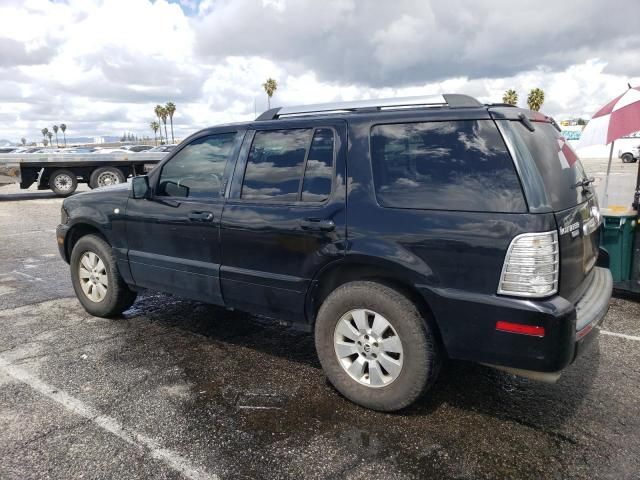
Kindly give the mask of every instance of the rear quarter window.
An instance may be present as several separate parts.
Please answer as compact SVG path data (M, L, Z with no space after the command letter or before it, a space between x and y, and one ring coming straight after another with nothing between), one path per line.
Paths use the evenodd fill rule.
M378 125L371 129L371 154L376 196L379 204L384 207L402 208L493 212L526 212L527 209L520 183L511 158L497 128L492 120L464 120Z

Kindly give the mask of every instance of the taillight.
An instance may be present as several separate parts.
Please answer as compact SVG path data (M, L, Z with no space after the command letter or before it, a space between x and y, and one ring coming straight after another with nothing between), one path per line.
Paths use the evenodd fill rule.
M559 259L558 236L556 231L522 234L515 237L512 241L506 255L498 288L498 294L526 297L545 297L555 294L558 289L559 267Z

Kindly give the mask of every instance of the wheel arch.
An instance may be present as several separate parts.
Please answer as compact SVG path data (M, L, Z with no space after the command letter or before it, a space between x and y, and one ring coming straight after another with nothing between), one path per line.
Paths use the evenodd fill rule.
M370 259L364 257L333 262L321 270L316 277L305 301L305 314L310 326L314 324L319 309L325 299L337 288L347 283L355 281L372 281L386 285L400 292L416 304L425 322L429 322L429 326L433 329L442 349L446 351L437 320L431 307L427 301L417 288L412 280L416 278L416 273L394 263L385 261L381 263L380 258Z
M80 239L85 236L91 234L95 234L104 240L107 244L111 245L108 239L97 225L87 222L81 222L76 224L75 224L70 228L65 237L65 243L64 248L67 262L70 260L73 248Z

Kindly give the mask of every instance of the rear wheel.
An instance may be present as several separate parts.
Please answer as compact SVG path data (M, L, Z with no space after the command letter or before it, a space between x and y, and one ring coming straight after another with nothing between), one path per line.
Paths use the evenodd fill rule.
M74 193L77 188L78 182L76 175L72 171L60 169L62 170L57 170L52 173L49 178L49 187L58 196L66 197Z
M72 281L75 292L80 302L88 313L101 317L110 317L120 314L131 306L136 298L137 294L129 288L122 278L118 270L116 262L110 247L105 240L96 235L86 235L78 240L73 249L71 256L70 264Z
M630 153L624 153L621 158L624 163L630 163L634 162L634 158L632 154Z
M408 406L421 396L434 382L439 372L441 358L437 341L429 323L424 320L416 305L405 296L392 288L378 283L362 281L345 284L334 291L323 303L318 313L315 330L316 349L324 370L330 382L345 396L354 402L368 408L384 411L394 411Z
M113 167L103 167L95 170L90 176L89 185L92 188L97 188L117 184L125 182L125 176L120 169Z

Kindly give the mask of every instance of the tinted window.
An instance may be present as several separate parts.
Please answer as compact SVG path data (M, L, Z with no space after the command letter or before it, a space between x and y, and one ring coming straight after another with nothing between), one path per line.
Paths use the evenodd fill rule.
M301 199L305 201L320 202L325 200L330 196L332 180L334 155L334 134L332 129L325 128L315 130L308 157L306 164Z
M536 167L542 180L543 185L537 188L544 188L554 210L561 210L572 207L588 199L583 194L581 188L572 188L575 184L584 179L586 175L578 156L561 134L550 123L534 122L534 132L529 131L520 121L500 121L505 128L505 135L511 142L521 162Z
M312 129L296 129L292 130L261 131L256 132L249 154L242 188L241 197L245 199L267 199L283 201L296 201L303 172L305 156L311 140Z
M383 207L503 212L525 212L526 206L518 178L510 156L494 123L490 120L431 122L374 126L371 135L372 163L377 200Z
M225 165L233 150L236 133L227 133L200 138L185 147L163 166L157 194L163 196L203 198L214 198L219 197Z

